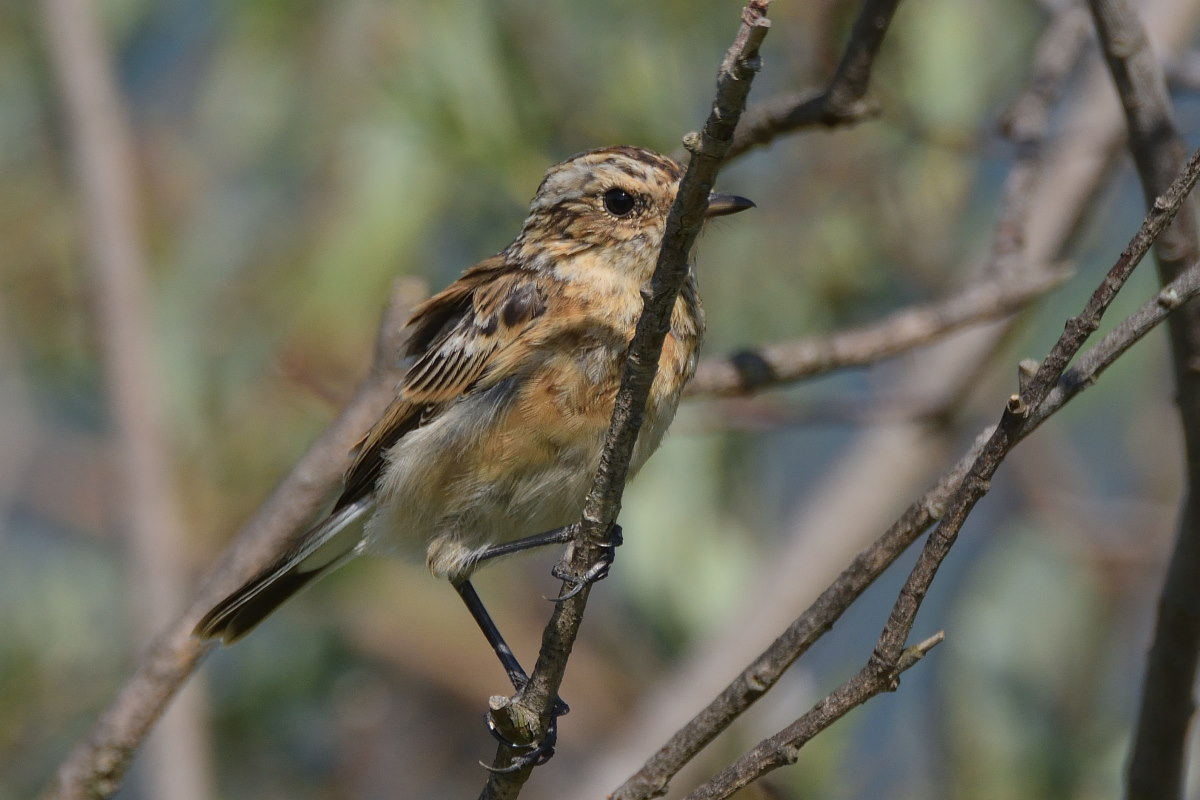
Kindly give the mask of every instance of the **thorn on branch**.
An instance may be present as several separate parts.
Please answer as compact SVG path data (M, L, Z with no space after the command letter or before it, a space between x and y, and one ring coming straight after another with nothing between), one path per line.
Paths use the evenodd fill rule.
M1018 365L1018 391L1021 396L1026 396L1031 386L1032 380L1040 367L1040 363L1034 359L1022 359Z
M932 649L944 641L945 637L945 631L938 631L937 633L920 642L905 649L899 658L896 669L898 683L898 675L910 668L923 658Z
M944 515L946 508L945 503L936 501L932 499L925 503L924 508L931 520L938 520Z
M1173 287L1167 287L1160 292L1157 297L1158 304L1165 309L1172 310L1179 307L1183 301L1178 292Z

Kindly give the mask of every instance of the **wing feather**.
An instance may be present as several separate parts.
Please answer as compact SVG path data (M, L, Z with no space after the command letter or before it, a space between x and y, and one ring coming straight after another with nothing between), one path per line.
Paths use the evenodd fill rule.
M340 508L360 499L372 491L384 464L385 453L408 433L433 420L457 398L508 377L494 369L497 355L515 346L525 331L546 311L547 293L538 274L510 268L499 255L471 268L454 284L417 307L408 324L410 338L404 356L415 359L398 388L397 396L383 415L357 445L357 456L346 475L345 488L335 507ZM517 363L521 360L503 359L507 363Z

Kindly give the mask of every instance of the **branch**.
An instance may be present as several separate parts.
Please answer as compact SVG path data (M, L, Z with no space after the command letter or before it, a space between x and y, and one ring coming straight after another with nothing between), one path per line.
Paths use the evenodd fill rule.
M900 674L913 666L945 638L940 632L920 643L904 650L894 668L882 669L874 660L852 678L821 700L811 710L774 736L762 742L732 765L686 796L685 800L716 800L727 797L772 770L795 763L803 745L844 715L877 694L898 688Z
M1103 372L1133 345L1161 323L1170 320L1176 311L1200 295L1200 260L1186 270L1112 330L1095 345L1079 357L1074 365L1065 371L1055 387L1031 414L1021 433L1022 439L1079 393L1095 383Z
M931 488L913 502L879 539L864 548L820 596L766 650L712 701L685 725L613 794L614 800L642 800L665 793L670 781L693 757L779 680L783 674L918 537L939 518L993 430L989 428L979 436L971 450ZM1051 108L1083 44L1087 15L1070 10L1055 15L1039 43L1030 80L1031 88L1012 106L1007 127L1018 145L1017 158L1005 182L991 255L985 271L991 281L1016 280L1031 273L1024 261L1040 267L1053 249L1027 233L1030 221L1045 218L1041 211L1048 205L1058 211L1058 205L1040 200L1035 211L1030 198L1046 165L1041 144L1047 134ZM907 385L944 385L944 362L928 378L920 371L908 376ZM965 358L967 365L976 363L976 358ZM956 394L961 390L951 387L949 393Z
M604 542L618 515L628 467L676 298L687 273L688 259L700 229L716 174L729 148L760 60L758 50L771 25L766 17L769 0L751 0L743 11L740 29L718 72L716 98L701 134L689 134L683 142L692 154L668 217L663 243L648 292L644 289L645 306L630 345L610 427L592 487L586 499L578 533L565 558L567 574L583 575L601 560ZM534 716L540 723L529 732L536 737L544 736L590 591L588 586L573 596L557 604L544 633L539 657L527 685L505 709L520 717ZM481 798L514 798L532 770L532 766L512 773L492 772ZM511 764L512 748L499 745L494 766L502 770Z
M161 388L164 384L156 363L146 254L140 239L141 219L132 136L94 6L75 0L45 0L41 8L46 37L69 128L87 255L84 262L105 380L105 390L119 484L116 501L124 545L126 580L138 647L148 641L183 603L186 574L181 552L186 535L183 516L176 499ZM148 794L193 800L212 797L203 694L191 693L165 721L152 746L144 780Z
M1188 271L1081 357L1076 367L1065 372L1046 365L1066 362L1080 347L1079 331L1093 329L1118 288L1173 216L1200 175L1200 154L1197 150L1186 171L1154 208L1079 316L1070 321L1062 337L1019 394L1010 400L1000 424L982 432L971 451L931 489L913 503L881 537L858 555L829 588L778 639L611 796L613 800L642 800L664 794L673 775L734 719L775 684L787 668L814 643L917 537L938 519L942 520L901 592L869 663L840 690L832 705L841 713L819 712L827 725L871 696L891 688L885 678L896 674L907 638L924 595L969 512L987 490L990 477L1008 452L1080 391L1094 384L1100 373L1135 342L1182 304L1200 292L1200 265ZM712 780L736 788L753 779L745 770L749 763L772 769L790 762L761 762L757 749ZM740 776L735 784L725 784L733 775ZM698 793L694 797L727 796Z
M401 375L396 360L404 318L419 299L414 282L398 282L383 318L371 371L339 416L331 422L278 487L237 534L221 560L210 572L190 608L148 646L136 669L90 733L59 768L53 783L44 796L48 800L95 800L113 795L137 750L169 702L211 647L192 636L194 625L215 602L278 558L288 547L292 537L302 533L327 496L337 487L350 463L350 451L357 440L383 412L394 395L394 388Z
M665 794L674 775L734 720L778 682L784 672L820 638L864 591L938 518L981 450L990 428L960 462L918 499L914 501L882 536L856 556L831 585L789 627L704 709L691 720L636 773L611 794L611 800L644 800Z
M892 670L898 662L927 591L971 511L990 487L990 481L999 465L1019 440L1032 413L1046 399L1085 340L1097 327L1104 313L1150 246L1176 215L1200 174L1200 151L1196 152L1183 173L1163 196L1159 198L1139 230L1077 316L1068 320L1062 335L1021 391L1010 398L998 425L948 506L947 512L927 541L894 606L872 657L878 670Z
M991 478L1012 449L1072 396L1095 381L1098 371L1081 381L1080 375L1064 376L1066 364L1078 351L1132 271L1178 211L1200 175L1200 154L1197 150L1184 173L1156 203L1142 226L1077 316L1067 321L1066 329L1019 394L1010 398L997 426L992 431L952 495L940 523L931 535L894 604L873 651L864 668L791 726L762 743L688 796L688 800L725 798L770 771L795 762L799 748L847 712L879 693L895 690L901 673L931 640L909 649L905 645L926 593L972 510L989 490ZM1188 272L1134 316L1139 320L1121 326L1121 336L1102 339L1107 353L1095 362L1106 366L1167 314L1200 291L1200 266ZM1053 395L1059 402L1052 409L1046 404ZM1064 391L1060 399L1055 393L1061 383Z
M1064 276L1022 265L1026 247L1025 226L1032 189L1041 175L1041 152L1052 105L1077 57L1087 31L1085 11L1072 7L1057 15L1038 45L1031 88L1016 101L1005 116L1002 127L1017 146L1017 160L1005 184L1001 215L995 229L987 281L945 300L901 312L871 326L823 337L769 345L754 351L739 352L726 359L703 361L685 392L689 395L738 395L851 366L864 366L935 340L966 325L1002 316L1060 284ZM855 35L827 95L853 96L855 90L865 92L871 55L879 48L880 40L864 40ZM879 4L868 3L855 28L884 32L865 23L872 18L884 26L894 7L872 8Z
M940 339L961 328L1009 314L1063 283L1071 274L1066 268L980 282L940 301L902 310L874 324L819 337L765 345L758 349L741 351L726 358L706 360L699 365L696 375L684 392L690 396L705 395L728 396L743 395L843 368L868 365Z
M1016 146L1016 159L1004 184L1000 214L993 233L988 273L995 276L1028 271L1030 265L1025 263L1029 237L1030 204L1034 195L1033 188L1042 180L1045 169L1043 152L1054 107L1088 37L1089 27L1086 11L1072 4L1054 16L1038 43L1033 59L1034 66L1029 87L1006 111L1001 121L1002 131Z
M876 116L879 110L877 102L866 97L872 68L899 0L865 0L863 7L852 28L845 52L829 85L824 90L808 90L769 99L748 110L743 117L726 158L733 159L756 147L765 145L781 135L814 126L834 127L853 124Z
M1191 305L1172 317L1169 327L1178 403L1183 425L1188 487L1175 543L1160 596L1153 642L1149 652L1127 781L1127 798L1180 798L1184 790L1188 728L1195 709L1193 690L1200 653L1200 378L1194 366L1200 361L1200 306ZM1176 125L1164 73L1133 7L1125 0L1093 0L1089 1L1101 45L1124 109L1129 132L1129 143L1148 204L1160 192L1183 159L1187 150ZM1188 208L1164 234L1156 246L1161 282L1168 283L1200 257L1200 238L1193 209Z

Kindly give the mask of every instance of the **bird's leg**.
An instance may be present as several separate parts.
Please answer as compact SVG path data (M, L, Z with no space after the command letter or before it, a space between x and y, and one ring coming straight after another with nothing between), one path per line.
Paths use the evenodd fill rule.
M571 588L557 597L550 599L560 602L574 597L586 586L606 577L615 557L615 549L624 541L621 527L614 523L609 530L606 540L600 544L603 549L602 558L585 573L580 576L569 575L561 564L555 566L550 573L555 577L572 584ZM573 540L578 531L577 523L522 538L510 542L489 546L474 559L476 563L547 545L568 543Z
M613 523L604 541L599 544L602 549L602 557L583 574L578 576L569 574L562 563L556 565L551 572L553 576L572 585L566 592L553 599L557 602L562 602L576 596L587 586L606 577L615 558L615 549L623 543L623 533L620 525Z
M578 524L572 524L541 533L528 536L505 543L491 545L474 558L475 563L509 555L538 547L554 544L563 544L572 541L578 528Z
M506 642L468 579L452 582L454 586L500 661L516 691L520 692L529 681L528 675L522 667ZM570 707L557 697L551 711L551 719L545 735L541 740L530 745L519 745L507 740L489 723L489 729L496 738L510 747L527 751L516 758L512 767L505 771L514 771L531 765L535 766L545 762L553 755L557 736L557 717L568 713Z
M452 583L474 619L482 631L505 670L515 690L520 691L528 681L528 676L504 639L469 580L465 579Z

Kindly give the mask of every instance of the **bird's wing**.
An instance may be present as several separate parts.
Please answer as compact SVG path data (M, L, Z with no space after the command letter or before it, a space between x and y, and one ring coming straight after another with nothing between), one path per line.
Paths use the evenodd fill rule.
M402 380L396 397L380 419L358 443L356 459L346 474L345 486L336 508L353 503L372 491L381 471L386 451L408 433L436 418L454 399L493 384L507 376L494 369L496 355L512 347L546 309L546 293L535 272L512 269L499 255L470 268L454 283L416 308L407 326L410 334L404 355L414 361Z

